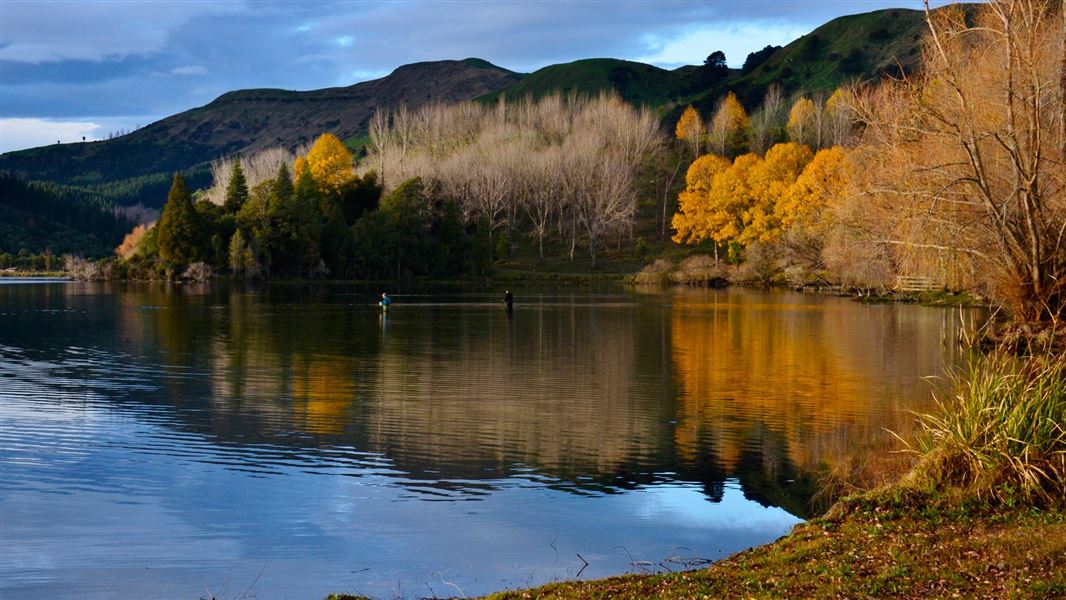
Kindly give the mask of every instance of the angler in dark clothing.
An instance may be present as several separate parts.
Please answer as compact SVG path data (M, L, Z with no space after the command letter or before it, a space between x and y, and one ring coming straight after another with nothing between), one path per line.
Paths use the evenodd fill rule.
M507 290L504 297L504 301L506 304L506 308L508 313L513 313L513 307L514 297L511 291Z

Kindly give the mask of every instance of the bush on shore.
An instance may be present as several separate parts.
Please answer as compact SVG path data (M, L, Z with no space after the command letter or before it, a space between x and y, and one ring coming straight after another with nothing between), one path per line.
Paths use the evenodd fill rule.
M1066 359L1061 355L1050 353L1022 358L1000 351L986 357L953 378L954 395L937 398L937 413L918 415L922 430L911 447L923 457L903 482L935 488L954 490L966 496L976 496L991 502L1009 505L1020 501L1041 506L1066 506Z

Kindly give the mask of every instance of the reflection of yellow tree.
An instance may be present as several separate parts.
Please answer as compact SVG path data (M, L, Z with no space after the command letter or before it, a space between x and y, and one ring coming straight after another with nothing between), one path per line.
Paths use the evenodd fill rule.
M350 384L352 376L350 358L326 355L303 356L294 369L292 375L293 425L300 430L318 434L342 434L353 402L353 392Z
M772 432L785 440L787 459L808 471L836 463L867 446L882 444L887 437L883 427L906 428L906 409L921 405L929 396L928 386L920 380L923 366L942 363L941 337L948 313L910 307L857 307L843 300L838 304L795 295L782 295L783 302L771 304L744 301L745 293L720 294L684 291L672 314L672 337L674 356L681 385L675 439L680 455L690 461L708 445L725 470L734 471L743 452L766 441L763 433Z

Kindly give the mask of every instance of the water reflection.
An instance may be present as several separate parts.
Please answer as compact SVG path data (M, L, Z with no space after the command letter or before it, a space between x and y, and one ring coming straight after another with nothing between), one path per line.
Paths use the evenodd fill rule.
M60 589L99 589L101 596L147 589L143 561L168 570L176 598L228 568L253 580L258 559L273 564L257 597L301 597L353 589L390 597L397 577L456 592L432 576L442 569L469 594L575 575L575 551L594 563L586 577L630 569L628 553L661 560L683 547L711 558L777 537L807 512L818 472L885 442L884 426L900 429L929 393L921 379L961 360L954 346L956 320L951 311L905 306L864 307L845 300L775 292L686 290L637 295L618 290L516 289L520 303L510 319L494 291L401 292L388 316L373 304L380 291L342 285L297 285L250 288L61 284L0 286L0 427L2 443L3 585L20 597L48 596ZM102 585L99 566L126 574L126 588ZM80 535L83 551L71 552L70 536ZM100 519L95 527L80 524L85 514Z

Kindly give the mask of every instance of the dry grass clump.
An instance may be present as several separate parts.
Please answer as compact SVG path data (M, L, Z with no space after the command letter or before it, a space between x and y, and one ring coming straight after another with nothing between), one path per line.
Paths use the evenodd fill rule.
M1046 506L1066 504L1066 357L1052 353L1022 359L1000 352L989 356L954 378L956 393L949 398L937 398L938 412L918 415L922 431L913 447L924 456L909 476L912 482L940 487L950 486L992 501L1010 504L1020 500Z
M633 283L647 285L661 285L670 282L670 274L674 271L675 265L669 260L660 258L645 267L639 272L633 275Z
M727 284L729 280L729 272L727 266L717 263L712 257L705 255L694 255L684 259L676 270L670 274L670 280L676 283L689 285L716 286Z

